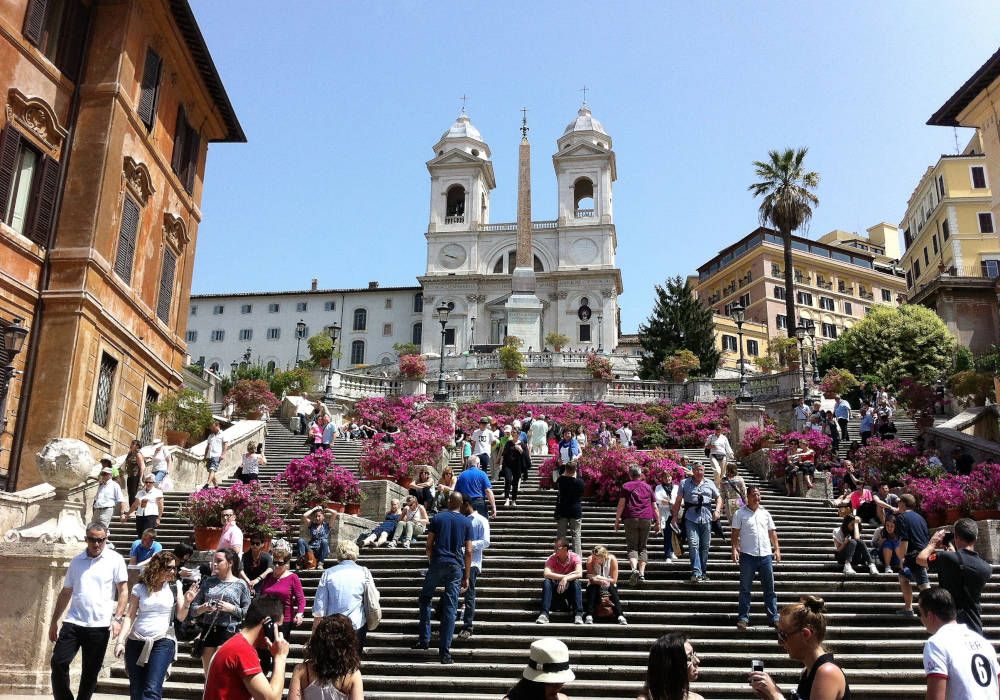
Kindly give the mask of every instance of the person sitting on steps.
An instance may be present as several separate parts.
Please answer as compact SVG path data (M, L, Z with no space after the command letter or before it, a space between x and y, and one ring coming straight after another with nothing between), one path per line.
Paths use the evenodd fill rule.
M362 546L382 547L388 540L394 536L396 526L400 519L401 515L400 503L399 499L392 499L390 503L390 510L385 514L385 518L383 522L366 535L362 542Z
M593 624L595 610L604 597L608 598L612 607L613 615L621 625L626 625L627 621L622 612L617 587L618 575L619 571L617 558L602 545L596 545L588 559L586 568L588 584L584 596L585 624Z
M389 542L389 547L395 547L397 541L401 542L404 548L410 548L412 539L422 535L429 521L427 513L423 505L418 502L416 497L411 495L407 499L400 518L395 528L393 540Z
M800 496L805 495L799 492L799 487L797 476L801 473L805 478L807 492L813 487L812 478L815 472L814 460L816 454L810 449L802 445L798 438L792 438L788 442L786 477L785 477L788 496Z
M580 580L583 575L582 562L580 556L570 550L566 537L557 537L554 542L553 553L546 561L543 573L543 585L542 608L536 622L540 624L548 624L553 598L565 601L574 617L574 624L583 624L583 606Z
M863 565L868 567L870 573L875 575L879 573L867 548L861 540L860 531L860 519L852 515L848 515L843 518L842 524L833 530L833 538L837 563L843 565L843 574L852 574L857 573L852 565Z
M323 569L323 563L329 555L330 550L329 541L330 530L329 526L325 521L325 514L322 506L316 506L305 513L302 518L300 532L302 536L298 537L297 548L300 559L306 556L307 549L312 550L316 558L318 571Z

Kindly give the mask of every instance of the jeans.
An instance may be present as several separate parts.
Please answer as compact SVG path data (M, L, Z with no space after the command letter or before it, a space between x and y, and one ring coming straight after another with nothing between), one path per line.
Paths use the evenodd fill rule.
M513 498L516 502L521 476L521 472L520 467L513 469L505 465L502 470L502 474L504 481L504 499Z
M419 640L424 643L429 642L431 633L431 602L438 585L445 589L441 597L442 605L442 618L439 630L439 650L441 654L450 652L454 630L457 605L462 576L462 567L454 564L433 564L428 568L419 598L420 613L419 632Z
M470 498L471 505L477 512L485 518L489 517L488 507L485 498L482 497Z
M667 525L664 527L662 532L664 540L664 557L667 558L674 556L673 545L673 531L669 524L672 519L671 515L667 520ZM683 537L683 532L681 536Z
M91 700L96 688L99 674L110 636L110 627L84 627L64 622L61 626L51 657L51 682L54 700L73 700L74 696L70 688L70 665L77 652L82 650L82 671L77 700Z
M476 584L480 570L475 565L470 568L469 585L464 595L464 602L463 629L471 632L473 630L476 600Z
M572 542L575 553L582 556L581 529L582 520L578 518L557 517L557 536L562 537L566 536L568 530L572 535Z
M144 667L137 664L144 645L141 641L130 639L126 642L124 658L129 680L130 700L160 700L162 696L162 688L168 668L173 661L176 641L166 638L155 641L148 660Z
M563 593L559 593L557 589L559 584L558 581L546 578L543 582L543 592L541 613L548 616L554 598L564 600L571 610L571 614L581 615L583 610L582 592L579 579L570 582Z
M405 542L411 541L414 537L418 537L423 534L425 527L423 523L412 521L399 521L396 526L393 534L393 538L398 541Z
M161 484L163 480L167 475L168 472L164 470L160 470L153 473L154 479L157 485Z
M764 604L768 620L774 621L778 620L777 599L774 583L773 570L773 555L757 556L744 553L740 553L740 587L738 609L738 620L749 621L751 601L751 590L753 581L756 576L760 577L764 595Z
M692 570L692 575L699 577L706 575L710 548L711 532L711 522L695 522L688 520L685 524L689 548L689 554Z
M607 593L613 606L615 618L621 616L622 612L617 588L613 583L608 589L603 589L601 585L597 584L588 584L585 596L585 614L592 615L603 593Z
M869 566L873 563L868 548L858 540L851 538L840 551L836 552L836 559L839 565L847 564Z
M328 540L325 538L313 541L308 541L300 537L297 544L299 558L305 556L307 548L311 548L314 552L319 563L322 564L329 556L330 549Z
M844 442L849 440L848 423L848 419L844 418L838 418L837 420L840 430L841 434L841 438Z
M153 515L147 516L143 516L136 516L135 519L136 535L138 539L141 539L143 532L147 529L156 529L158 516Z
M481 453L483 454L474 455L478 457L480 465L483 471L489 474L490 460L490 453Z
M434 504L434 493L432 488L427 487L419 489L412 487L409 490L409 494L415 496L419 504L425 506L425 508L432 508Z

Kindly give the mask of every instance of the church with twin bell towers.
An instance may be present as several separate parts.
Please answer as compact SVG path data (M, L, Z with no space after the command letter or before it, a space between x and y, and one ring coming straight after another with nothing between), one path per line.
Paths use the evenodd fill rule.
M532 221L530 149L526 119L522 119L517 188L517 223L490 223L491 195L496 186L490 148L464 110L434 146L434 157L426 164L431 177L426 273L418 278L423 288L422 352L437 353L440 349L439 326L433 309L445 301L451 308L445 332L446 352L462 353L474 345L481 349L502 344L507 334L521 337L523 351L543 349L546 334L556 332L569 338L568 348L611 351L617 346L620 331L618 297L622 291L621 271L615 266L617 241L612 206L616 166L611 137L584 103L557 141L552 160L558 187L557 219Z

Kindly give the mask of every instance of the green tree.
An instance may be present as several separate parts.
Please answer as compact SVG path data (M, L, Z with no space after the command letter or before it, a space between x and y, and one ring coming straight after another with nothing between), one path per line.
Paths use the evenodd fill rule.
M819 204L818 197L811 191L818 186L820 178L818 173L805 170L803 163L808 148L786 149L782 152L770 150L768 161L753 161L755 175L761 180L748 187L755 197L763 197L759 210L759 219L762 225L771 225L780 232L783 243L787 335L792 338L796 324L792 250L791 245L793 232L810 221L813 208Z
M663 361L680 349L687 349L694 353L700 361L699 374L706 376L713 376L720 360L720 353L715 344L715 335L712 310L705 307L695 298L690 283L679 275L667 279L664 286L655 285L656 300L654 308L646 322L639 327L639 339L645 355L640 359L640 376L646 379L660 379Z
M837 340L823 346L819 353L820 370L838 367L848 369L856 374L859 367L863 376L896 387L901 386L902 379L907 377L926 384L933 384L951 369L957 342L942 320L932 311L923 306L906 304L896 308L885 306L873 306L864 318L842 334Z

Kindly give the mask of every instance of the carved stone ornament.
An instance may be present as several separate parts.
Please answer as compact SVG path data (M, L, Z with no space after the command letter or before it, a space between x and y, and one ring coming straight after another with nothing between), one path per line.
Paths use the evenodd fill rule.
M610 288L602 288L600 291L602 295L605 299L611 299L614 295L614 290Z
M564 300L568 298L568 291L559 291L558 293L558 297L560 300Z
M426 293L423 297L423 302L426 304L433 304L434 301L436 297L432 295L426 295Z
M186 225L183 219L169 212L164 212L164 235L169 245L178 253L182 252L189 241L189 237L186 230Z
M126 155L124 158L124 166L123 171L126 185L133 194L140 200L140 204L145 205L151 195L155 193L155 189L152 184L152 179L149 170L145 164L134 160L131 156Z
M61 160L61 150L69 131L60 125L54 110L44 100L28 97L15 88L11 88L8 92L6 111L7 120L17 125L35 141L51 157L57 160Z

